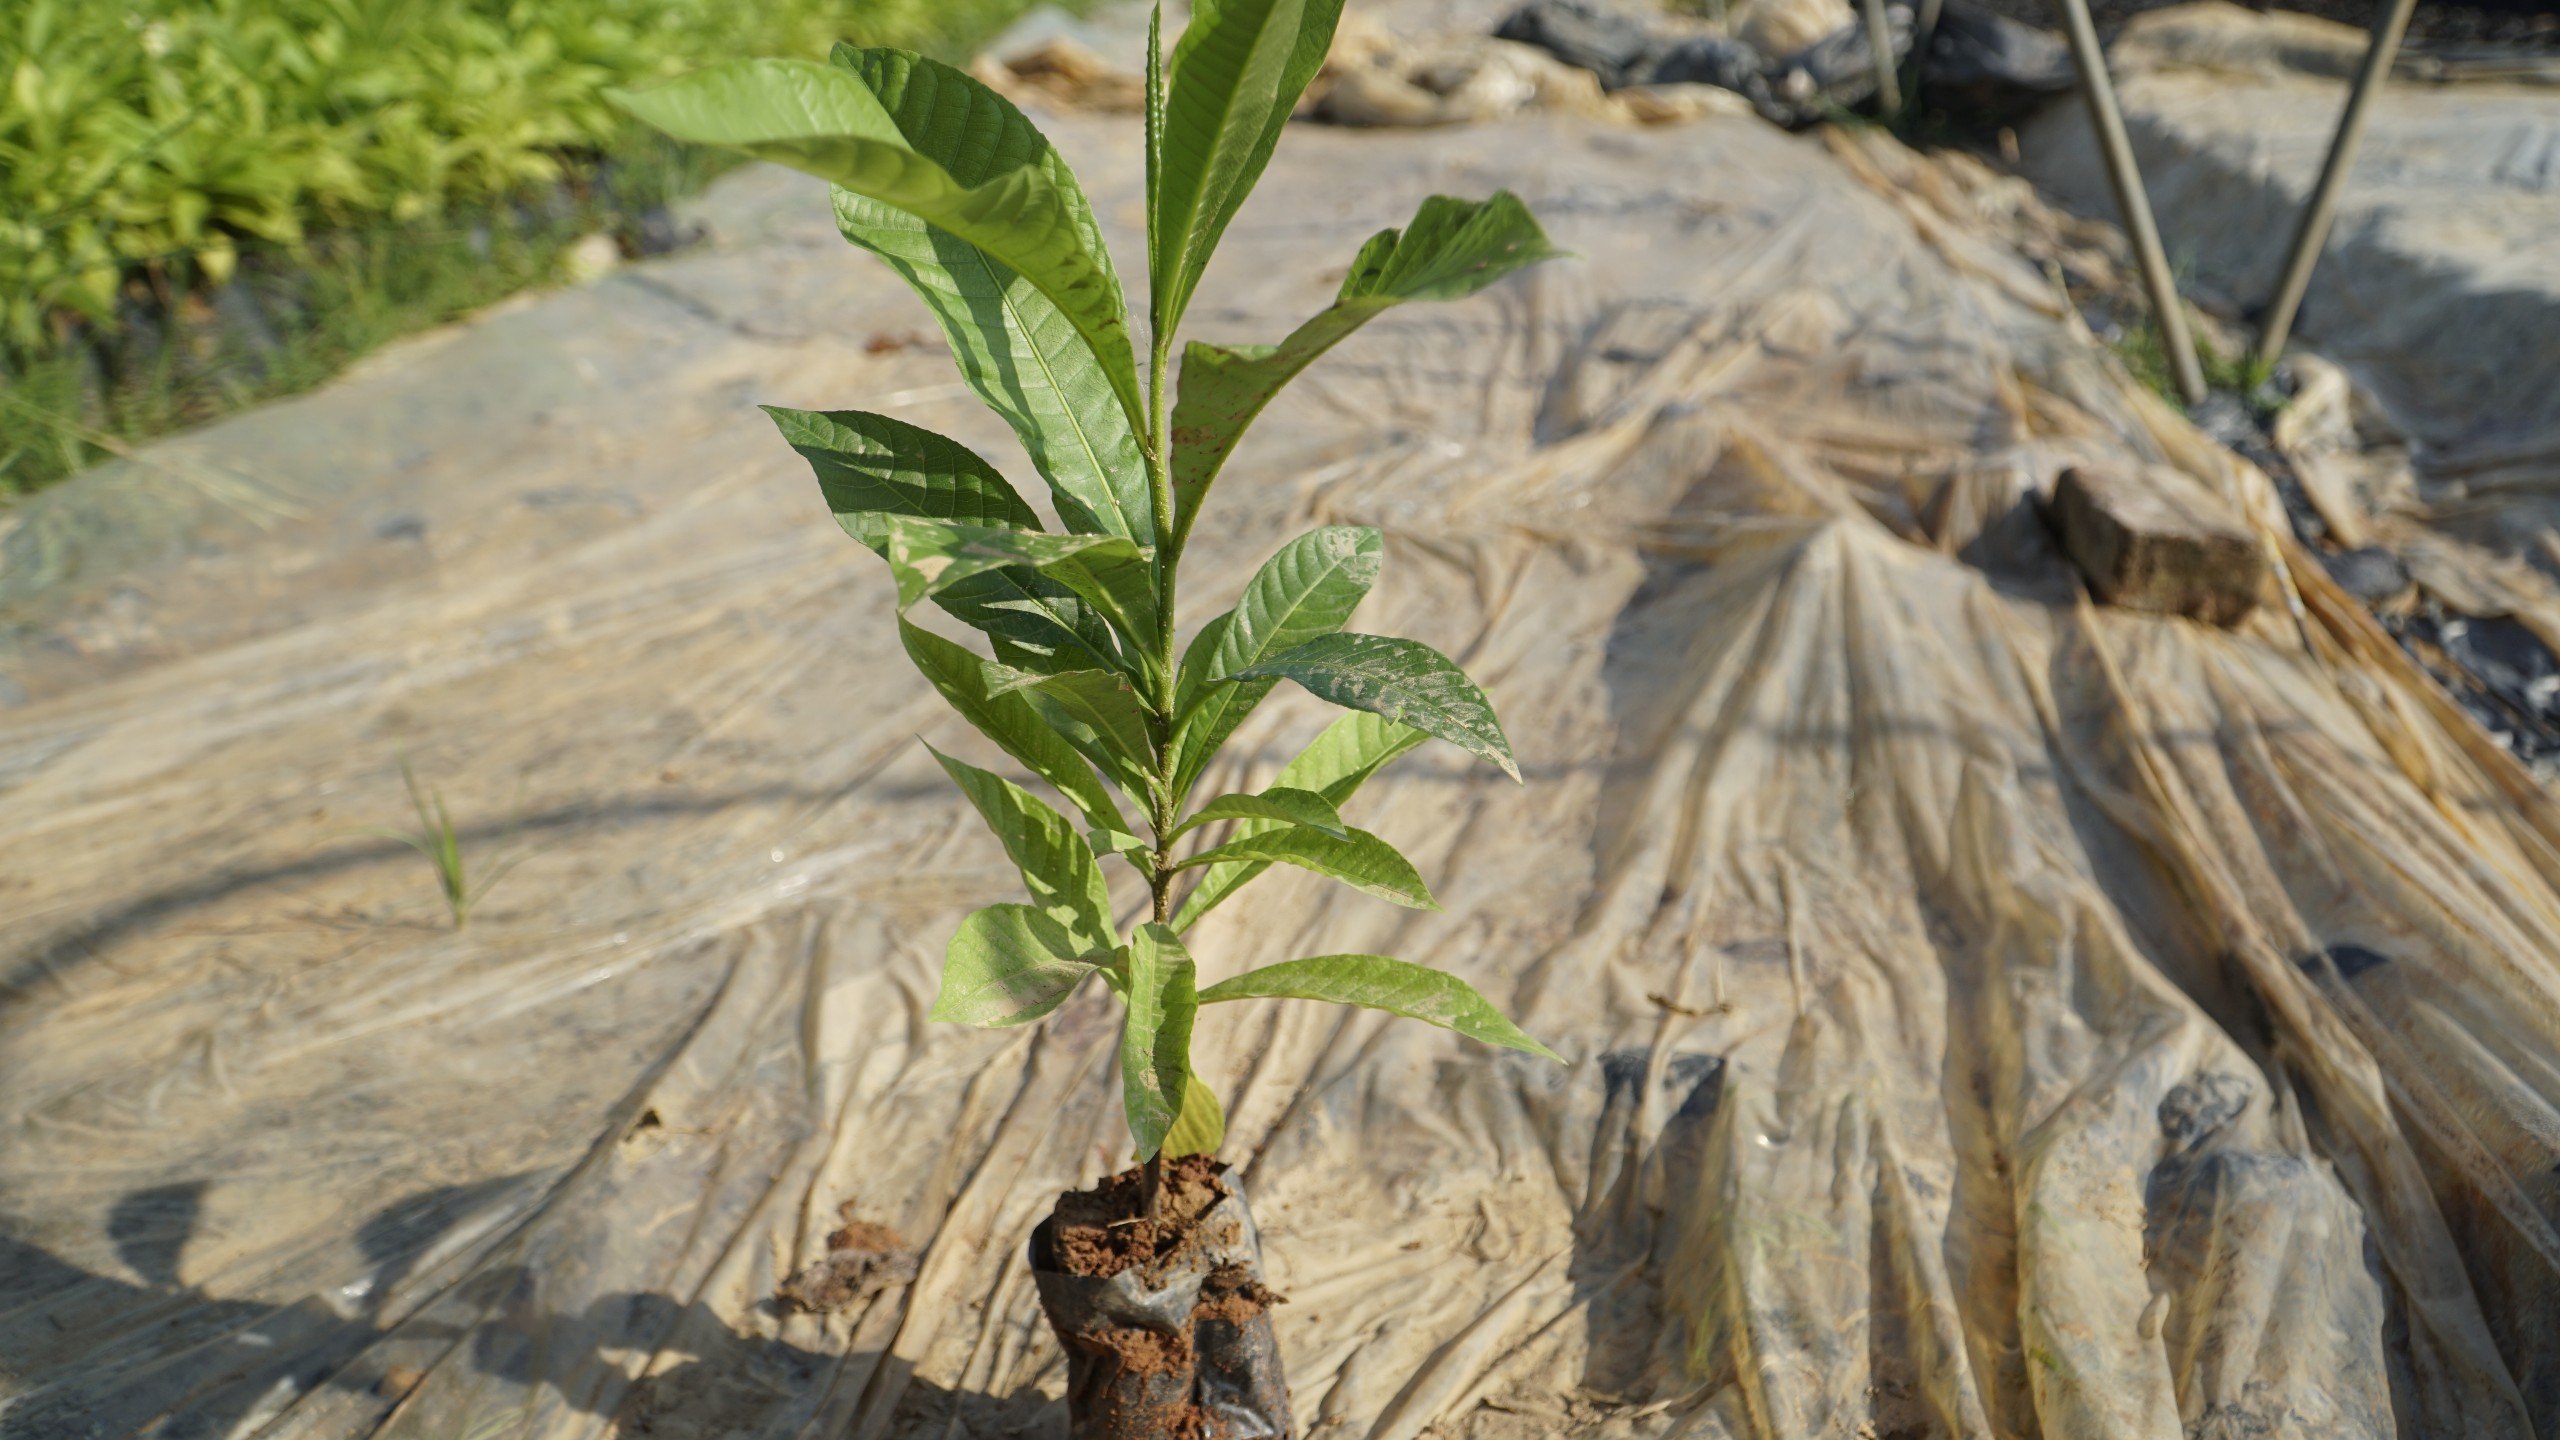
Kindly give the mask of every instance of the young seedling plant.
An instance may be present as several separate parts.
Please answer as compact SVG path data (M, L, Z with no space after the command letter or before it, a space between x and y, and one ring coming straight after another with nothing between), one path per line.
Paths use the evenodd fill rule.
M465 929L477 904L515 863L515 857L501 858L475 879L468 873L459 831L452 822L440 790L422 786L406 756L400 760L400 771L419 826L415 832L373 826L365 832L408 845L430 860L436 871L439 888L456 930Z
M1067 802L1074 819L1013 781L937 751L935 758L1002 842L1032 900L973 912L950 941L933 1019L1006 1027L1040 1020L1094 976L1126 1005L1119 1071L1151 1215L1164 1158L1215 1153L1225 1131L1221 1102L1193 1072L1190 1039L1199 1006L1255 998L1299 998L1364 1006L1429 1022L1488 1043L1554 1057L1456 976L1379 954L1334 954L1270 964L1201 989L1183 935L1275 862L1327 875L1401 906L1437 908L1413 864L1340 810L1379 768L1433 736L1520 776L1488 699L1455 664L1423 643L1343 628L1381 569L1381 534L1363 526L1325 526L1287 542L1258 569L1236 602L1176 648L1179 567L1225 463L1253 419L1291 378L1373 316L1404 301L1464 297L1556 251L1516 197L1429 198L1404 228L1382 230L1361 247L1333 303L1274 345L1187 344L1175 380L1174 339L1216 245L1269 161L1289 114L1328 50L1342 0L1200 0L1169 57L1151 24L1145 122L1149 302L1143 385L1122 288L1090 207L1066 161L1014 105L964 72L902 50L838 47L827 64L770 58L717 65L614 101L679 140L732 147L829 180L840 232L902 275L935 315L971 388L1016 432L1047 487L1061 528L1053 531L992 466L953 440L878 413L765 408L813 469L836 522L889 565L906 653L951 706ZM1283 679L1347 710L1259 792L1194 796L1232 734ZM1115 922L1103 868L1113 859L1136 868L1150 890L1150 912L1124 934ZM906 618L927 602L986 639L983 655Z

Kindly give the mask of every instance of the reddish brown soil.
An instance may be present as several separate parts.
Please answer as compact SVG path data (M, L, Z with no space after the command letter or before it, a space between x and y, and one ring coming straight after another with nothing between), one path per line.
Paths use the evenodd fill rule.
M828 1254L789 1277L777 1290L777 1299L804 1312L823 1313L849 1308L887 1289L913 1281L921 1254L889 1226L854 1217L855 1202L848 1200L838 1210L845 1223L827 1237Z
M1284 1303L1286 1299L1254 1279L1241 1267L1227 1265L1212 1273L1204 1284L1200 1300L1194 1310L1194 1318L1209 1317L1240 1325L1276 1304Z
M1179 1249L1200 1216L1229 1193L1220 1178L1225 1167L1207 1156L1188 1156L1164 1166L1164 1193L1156 1220L1144 1219L1144 1168L1134 1168L1106 1178L1091 1189L1062 1194L1053 1213L1056 1259L1066 1273L1105 1279L1142 1263L1168 1256Z
M877 1222L848 1218L848 1222L827 1237L829 1251L860 1251L885 1254L908 1248L906 1243L898 1233Z
M1096 1340L1116 1356L1124 1370L1140 1375L1171 1373L1190 1369L1195 1359L1189 1333L1171 1334L1140 1328L1115 1327L1100 1333Z

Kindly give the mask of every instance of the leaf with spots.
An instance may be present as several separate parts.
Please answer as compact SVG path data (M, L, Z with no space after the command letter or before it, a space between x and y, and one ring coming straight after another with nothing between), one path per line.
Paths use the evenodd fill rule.
M1163 1153L1168 1160L1194 1154L1214 1156L1224 1139L1226 1122L1222 1105L1212 1088L1194 1071L1186 1075L1181 1104L1175 1121L1163 1141Z
M1491 761L1517 782L1521 778L1507 740L1486 696L1454 663L1427 645L1408 639L1349 633L1324 635L1282 654L1229 673L1237 680L1276 677L1293 679L1318 697L1350 709L1370 712L1449 742Z

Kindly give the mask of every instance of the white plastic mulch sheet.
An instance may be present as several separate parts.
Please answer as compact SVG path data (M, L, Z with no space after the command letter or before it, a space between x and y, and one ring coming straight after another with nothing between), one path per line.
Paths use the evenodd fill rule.
M1195 933L1212 975L1311 952L1381 950L1464 974L1573 1060L1560 1068L1369 1014L1290 1004L1217 1008L1199 1039L1265 1232L1300 1421L1315 1436L2550 1436L2560 1424L2554 1165L2560 1132L2560 815L2309 563L2297 595L2233 634L2087 606L2022 497L2066 461L2183 463L2267 514L2262 483L2104 372L2038 275L1969 218L1989 196L1898 152L1726 121L1645 133L1560 122L1406 136L1296 132L1196 309L1202 334L1269 339L1322 302L1360 238L1433 193L1516 188L1578 254L1465 305L1400 311L1318 366L1267 418L1218 494L1185 598L1207 616L1283 538L1319 520L1383 526L1390 563L1361 626L1429 639L1487 682L1529 783L1429 747L1356 802L1432 878L1446 914L1405 913L1299 875L1271 877ZM900 658L880 567L826 523L808 477L749 404L862 405L956 430L1021 472L888 276L833 238L817 186L751 170L714 196L717 243L412 344L325 392L177 442L20 512L7 557L51 577L10 600L12 707L0 714L0 902L9 912L0 1056L0 1436L995 1436L1057 1433L1063 1364L1036 1311L1021 1242L1054 1193L1119 1163L1111 1010L1088 995L1034 1030L981 1032L924 1023L945 936L1014 882L917 739L994 763ZM825 1318L769 1303L850 1205L924 1247L915 1281ZM362 829L404 821L400 756L443 791L477 860L519 859L456 935L417 856ZM1126 249L1138 208L1131 125L1051 121ZM1228 785L1266 778L1322 718L1294 694L1259 714Z

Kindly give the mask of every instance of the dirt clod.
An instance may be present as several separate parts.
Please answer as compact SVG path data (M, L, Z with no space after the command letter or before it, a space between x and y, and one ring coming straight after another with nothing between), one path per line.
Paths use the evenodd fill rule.
M838 1211L845 1223L827 1237L828 1251L824 1258L798 1270L777 1289L777 1299L806 1313L827 1313L852 1307L884 1290L911 1282L917 1273L921 1253L887 1225L853 1217L854 1203L848 1200Z
M1256 1279L1243 1267L1229 1265L1214 1271L1203 1284L1200 1300L1194 1311L1194 1318L1212 1318L1240 1325L1286 1299Z
M425 1379L424 1371L416 1367L404 1365L394 1365L387 1368L375 1383L374 1393L387 1398L404 1397Z
M1188 1333L1172 1334L1137 1327L1113 1327L1094 1333L1091 1343L1114 1354L1123 1370L1140 1375L1176 1373L1187 1370L1194 1364L1193 1347Z
M897 1232L877 1222L855 1219L847 1216L847 1223L827 1236L828 1251L858 1251L879 1254L890 1254L910 1248Z
M1144 1219L1143 1168L1134 1168L1106 1178L1091 1189L1062 1194L1054 1211L1056 1260L1067 1273L1106 1279L1134 1266L1169 1256L1179 1249L1201 1216L1229 1193L1219 1177L1225 1167L1207 1156L1188 1156L1164 1166L1164 1193L1156 1220Z

